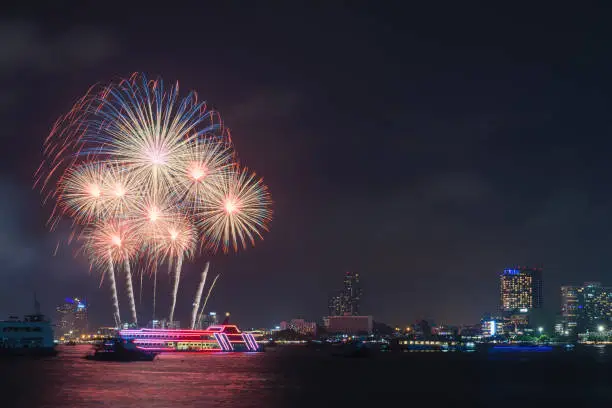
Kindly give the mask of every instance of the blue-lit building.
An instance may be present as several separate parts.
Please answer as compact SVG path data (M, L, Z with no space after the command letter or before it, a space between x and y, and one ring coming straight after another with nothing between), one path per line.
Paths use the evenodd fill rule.
M488 315L484 315L481 320L481 327L480 334L484 337L491 337L503 335L505 333L504 320L502 317L498 316Z
M500 276L500 310L502 314L504 330L507 333L512 333L519 334L530 330L530 319L533 310L541 308L543 303L542 288L542 268L519 267L505 269Z
M542 292L542 268L517 267L504 270L500 277L500 308L502 312L509 313L521 312L523 310L529 311L536 308L541 308L543 303Z
M86 301L79 298L66 298L62 304L58 305L57 309L56 330L58 336L67 336L71 335L75 337L81 334L87 333L88 329L88 309Z

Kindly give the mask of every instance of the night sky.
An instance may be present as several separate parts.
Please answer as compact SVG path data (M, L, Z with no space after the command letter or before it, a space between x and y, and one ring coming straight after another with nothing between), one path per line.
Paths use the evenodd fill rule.
M0 24L0 284L0 316L30 312L34 290L47 314L66 296L87 296L93 326L112 323L110 292L72 247L62 247L54 258L55 244L67 231L49 232L45 225L51 206L42 207L40 193L32 190L33 174L42 158L42 143L54 121L93 84L140 72L178 82L184 92L192 89L218 109L230 129L241 161L265 178L275 202L275 216L265 240L237 255L212 257L212 272L222 273L208 310L231 311L235 321L245 327L270 325L296 316L319 320L327 311L327 297L341 286L344 271L360 273L364 289L362 310L377 320L397 325L428 317L439 323L474 323L498 305L498 276L507 265L544 265L545 307L551 315L558 310L560 284L597 280L612 285L612 163L611 79L612 59L610 9L513 7L485 8L414 8L405 2L351 6L257 8L263 3L236 2L234 7L195 1L191 7L168 4L162 9L151 1L147 7L111 6L103 2L84 2L80 7L55 5L3 14ZM186 323L204 257L184 269L177 316ZM158 311L168 313L169 279L163 274ZM150 316L150 289L147 285L140 312L144 321ZM121 292L122 314L128 316L127 297Z

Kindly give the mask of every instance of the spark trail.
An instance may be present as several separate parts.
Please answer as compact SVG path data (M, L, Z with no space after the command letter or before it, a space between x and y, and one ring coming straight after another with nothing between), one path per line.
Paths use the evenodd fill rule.
M220 275L219 273L214 279L208 292L198 317L198 321L201 321L206 305L214 287L216 282Z
M197 315L200 305L202 295L205 284L210 263L207 262L204 269L202 273L200 282L198 286L194 300L190 328L194 329L195 327Z
M108 271L111 288L113 307L114 305L114 318L116 327L121 327L121 321L119 305L114 269L112 257L109 252L108 265Z
M137 326L138 324L136 308L133 288L132 277L130 262L127 257L124 262L124 266L126 275L126 284L132 317L133 323Z

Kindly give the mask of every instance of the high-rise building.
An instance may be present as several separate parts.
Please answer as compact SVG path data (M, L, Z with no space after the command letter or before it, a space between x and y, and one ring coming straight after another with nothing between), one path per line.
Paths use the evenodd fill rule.
M342 292L338 292L338 293L330 298L328 303L329 313L330 316L340 316L345 314L343 296Z
M362 295L362 290L359 278L359 274L354 274L350 272L346 272L343 283L344 285L343 289L329 299L328 306L330 316L340 316L349 315L356 316L360 314L360 303Z
M612 288L603 286L598 282L586 282L582 287L577 290L578 296L578 321L581 331L594 330L601 324L609 324L612 320Z
M85 301L78 298L65 298L64 302L57 307L57 320L56 327L59 335L65 335L70 334L74 335L83 334L88 331L88 314L87 305Z
M347 272L344 278L344 289L348 297L347 306L347 311L352 315L356 316L360 314L360 302L362 294L362 290L359 278L359 274L355 273Z
M555 328L559 334L574 334L578 323L579 307L579 297L581 288L577 286L561 286L561 316L560 326Z
M500 285L501 303L500 307L503 312L513 312L518 311L523 312L527 312L532 309L542 307L542 268L535 268L519 267L512 269L505 269L500 278Z
M561 287L561 311L557 327L557 332L561 334L572 335L579 332L596 331L600 325L609 327L612 323L612 287L603 286L600 282L587 282L580 286L574 286L566 285Z

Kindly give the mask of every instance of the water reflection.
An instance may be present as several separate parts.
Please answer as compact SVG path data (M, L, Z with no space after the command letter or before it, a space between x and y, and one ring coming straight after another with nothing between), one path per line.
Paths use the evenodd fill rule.
M559 355L540 353L535 357L493 359L485 353L391 353L363 358L339 357L303 348L280 348L275 352L247 354L163 354L154 362L117 363L88 361L82 358L88 348L65 347L59 358L44 360L17 359L0 361L0 381L4 386L1 407L153 407L266 407L369 407L406 401L428 401L427 406L487 406L493 400L496 407L565 406L574 402L582 404L589 402L612 406L612 396L607 390L612 378L609 368L610 347L593 347Z

